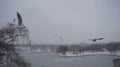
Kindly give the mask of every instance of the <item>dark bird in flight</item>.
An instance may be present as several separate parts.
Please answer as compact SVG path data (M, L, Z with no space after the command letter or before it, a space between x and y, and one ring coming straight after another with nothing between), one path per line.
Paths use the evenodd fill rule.
M21 15L17 12L18 24L19 26L22 25L22 19Z
M100 38L96 39L88 39L94 42L96 42L98 40L103 40L105 38Z

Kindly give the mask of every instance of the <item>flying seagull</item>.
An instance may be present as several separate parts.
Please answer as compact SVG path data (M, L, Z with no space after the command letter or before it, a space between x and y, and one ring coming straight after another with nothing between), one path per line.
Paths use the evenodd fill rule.
M59 35L55 35L62 41L64 41L64 39Z
M19 26L22 25L22 19L21 15L17 12L18 24Z
M99 38L95 39L88 39L94 42L96 42L98 40L103 40L105 38Z

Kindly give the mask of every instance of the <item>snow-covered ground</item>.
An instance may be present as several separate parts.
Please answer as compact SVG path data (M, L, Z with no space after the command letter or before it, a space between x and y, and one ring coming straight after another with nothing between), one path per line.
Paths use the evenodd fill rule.
M63 56L62 57L57 54L58 53L48 52L41 52L37 53L34 53L20 54L24 56L24 58L30 62L32 67L114 67L113 64L113 59L120 58L120 57L116 56L103 54L99 55L88 55L88 53L85 53L83 54L85 55L87 54L87 56L79 56L75 57L76 56L72 57L67 57ZM70 54L66 54L68 55ZM70 55L71 56L71 53Z
M57 54L60 56L79 56L92 55L103 55L101 54L106 55L115 55L120 56L120 52L112 53L105 51L103 52L86 52L82 53L74 54L71 52L66 52L66 54L64 55L60 53Z

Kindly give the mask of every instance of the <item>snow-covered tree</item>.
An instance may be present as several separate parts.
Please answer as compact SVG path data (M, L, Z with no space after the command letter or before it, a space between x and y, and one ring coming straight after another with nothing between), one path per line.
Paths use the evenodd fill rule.
M29 35L29 33L25 26L20 27L20 26L13 23L9 23L8 25L1 29L0 30L0 67L30 67L30 64L26 62L25 61L18 53L16 53L15 49L15 45L17 38L21 36L22 37L29 37L28 33Z

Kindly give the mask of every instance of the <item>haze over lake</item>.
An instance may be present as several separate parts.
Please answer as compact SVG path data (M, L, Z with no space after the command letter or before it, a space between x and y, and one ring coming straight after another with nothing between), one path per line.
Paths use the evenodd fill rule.
M23 19L23 24L29 29L30 33L30 37L33 44L45 43L48 44L52 43L57 44L61 44L65 43L70 44L68 43L72 43L91 42L87 40L89 39L102 37L106 39L97 42L103 42L120 41L120 31L118 31L120 27L119 28L120 24L120 1L118 0L19 0L21 1L13 0L1 0L0 3L0 27L6 26L4 25L9 22L13 22L13 19L16 18L16 12L18 11L21 15ZM58 35L62 37L64 40L64 41L59 38ZM13 23L17 23L17 20L16 22Z

